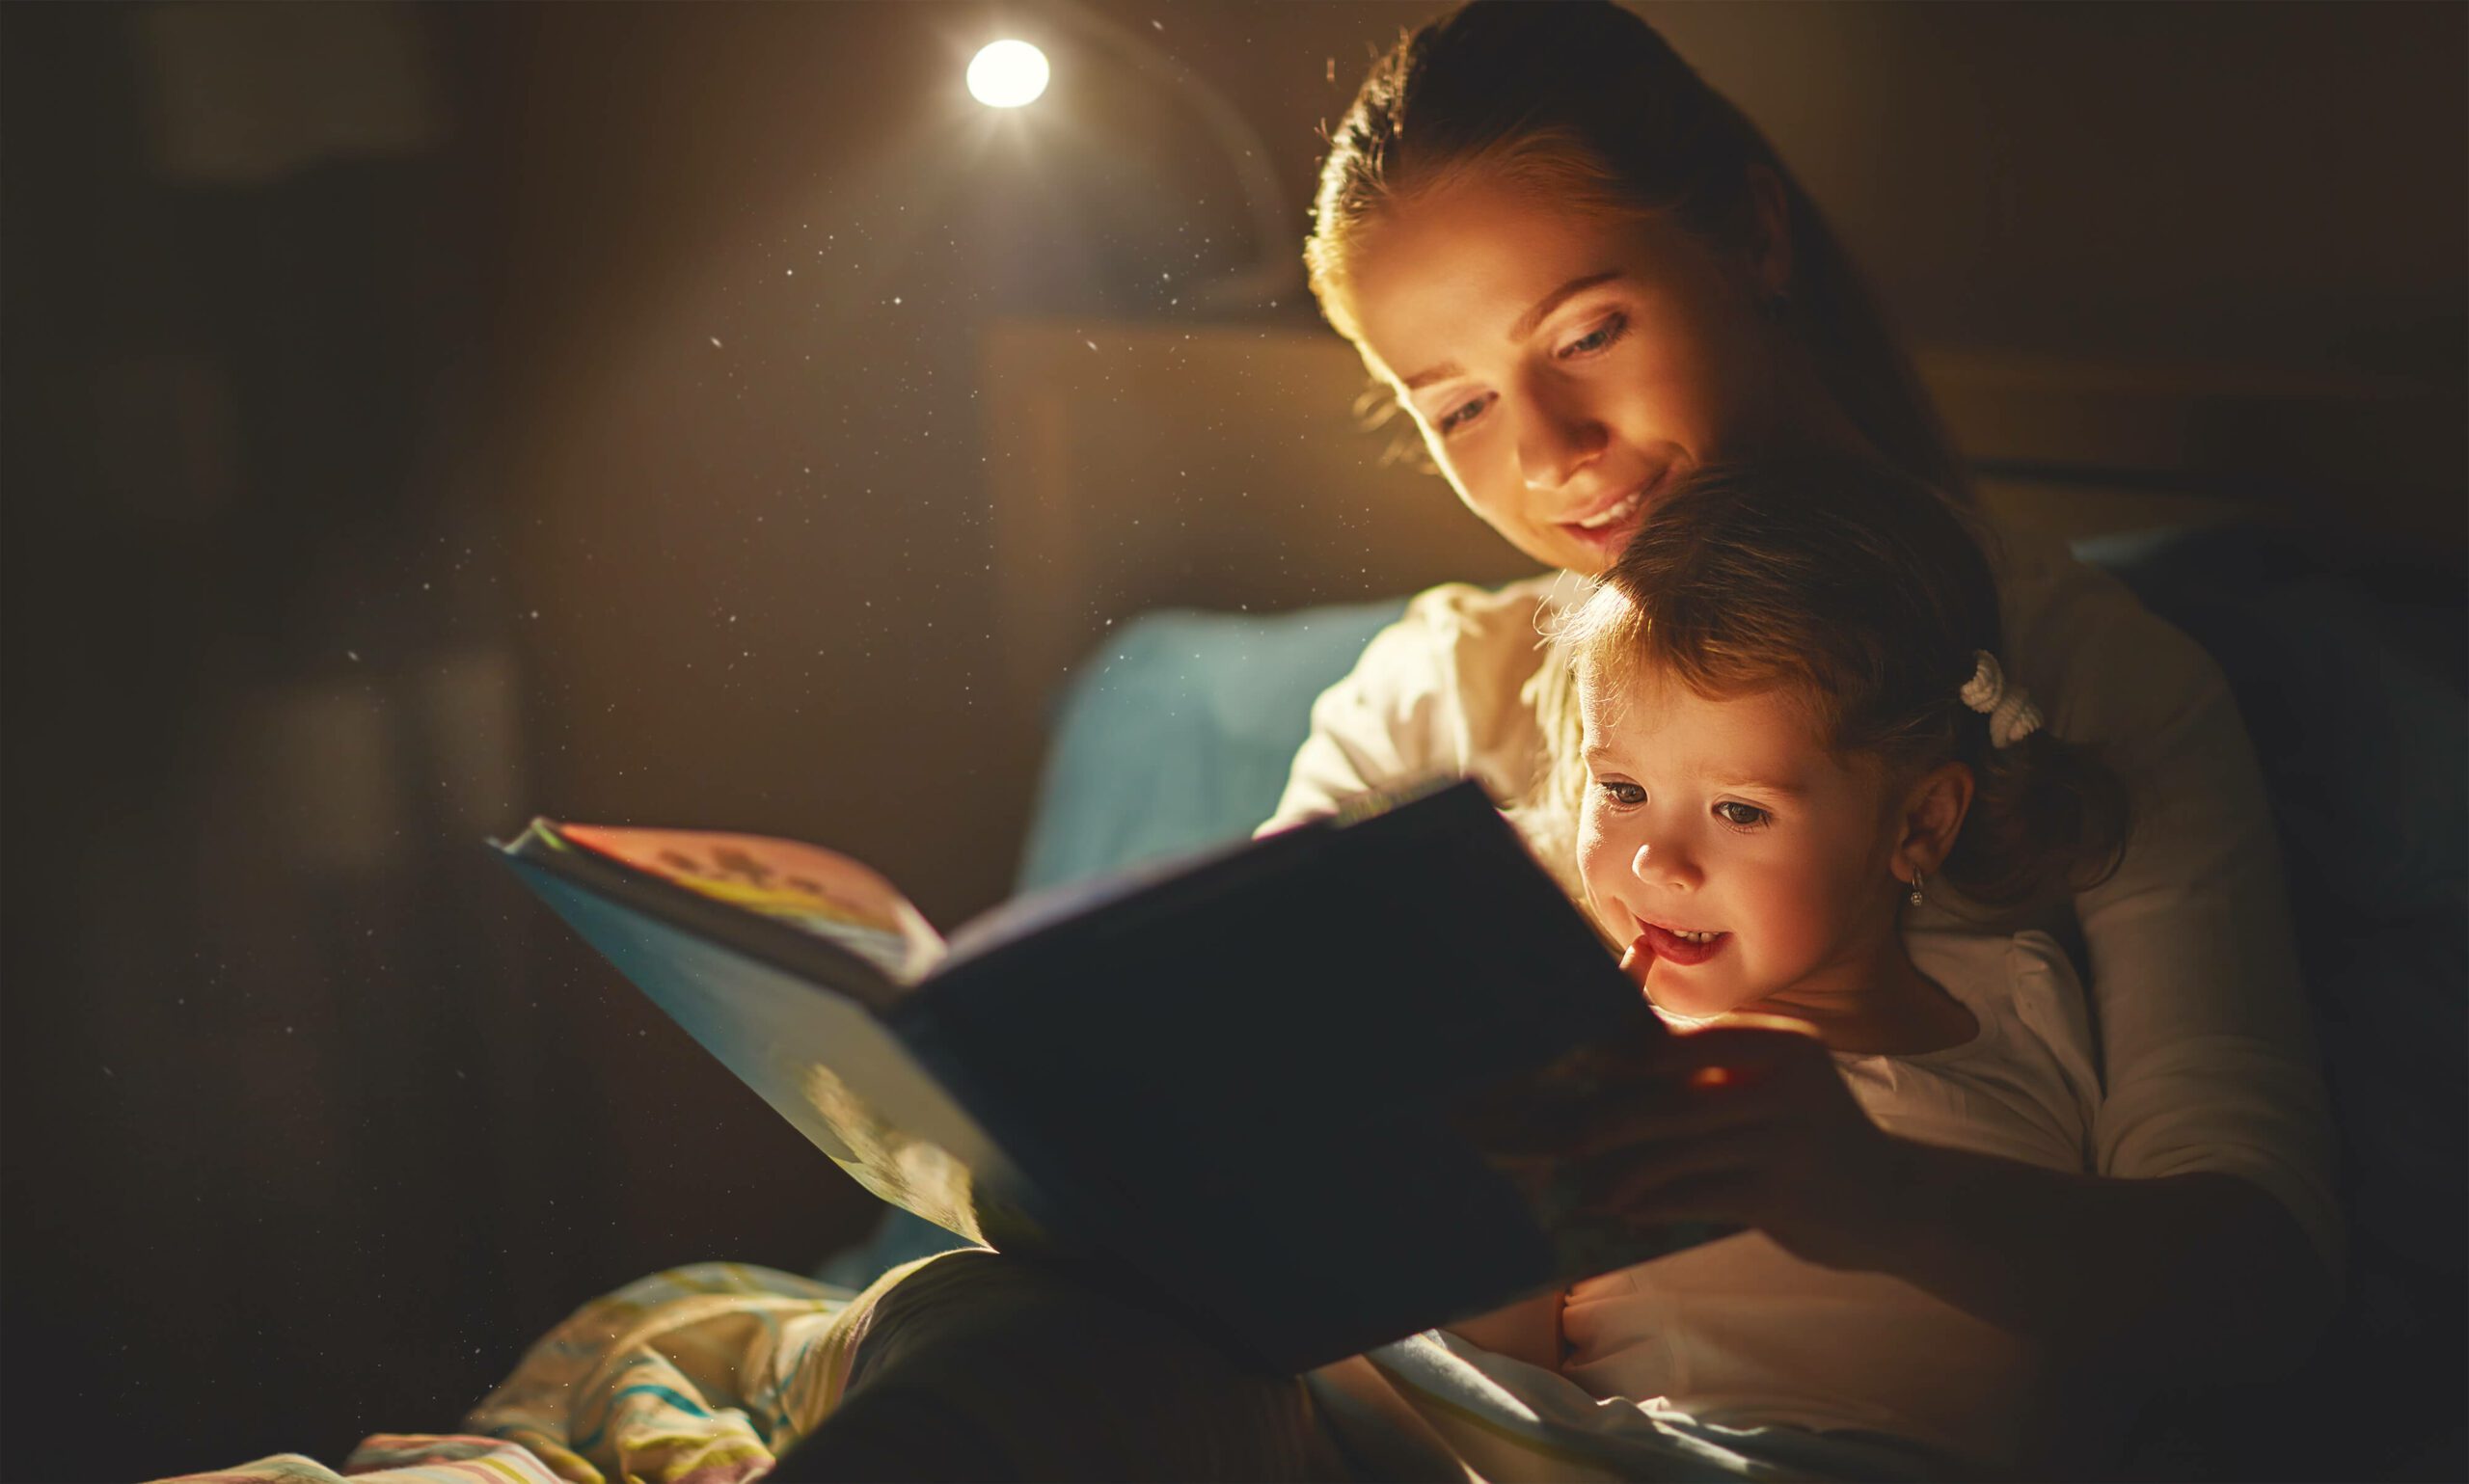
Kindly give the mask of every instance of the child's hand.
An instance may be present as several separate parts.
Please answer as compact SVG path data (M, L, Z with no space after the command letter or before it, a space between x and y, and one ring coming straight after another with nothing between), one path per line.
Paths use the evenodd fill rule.
M1853 1097L1826 1050L1804 1023L1777 1016L1734 1014L1719 1027L1656 1037L1622 1057L1624 1077L1611 1083L1564 1149L1583 1164L1587 1203L1642 1226L1685 1220L1734 1223L1757 1228L1797 1256L1831 1267L1870 1268L1894 1240L1903 1144L1879 1128Z

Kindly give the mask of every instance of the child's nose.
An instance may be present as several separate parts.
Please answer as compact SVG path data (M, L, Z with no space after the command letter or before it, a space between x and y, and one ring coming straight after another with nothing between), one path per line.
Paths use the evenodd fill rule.
M1641 881L1650 885L1691 887L1697 883L1698 874L1686 852L1668 841L1660 847L1652 843L1641 844L1633 858L1632 872Z

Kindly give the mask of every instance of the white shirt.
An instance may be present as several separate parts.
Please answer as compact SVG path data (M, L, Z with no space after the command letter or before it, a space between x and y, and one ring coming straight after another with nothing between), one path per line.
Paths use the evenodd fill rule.
M2091 1168L2101 1174L2152 1177L2207 1170L2241 1176L2274 1195L2310 1235L2336 1280L2342 1268L2342 1223L2332 1182L2334 1143L2292 940L2277 842L2259 768L2223 675L2195 643L2141 607L2124 585L2048 541L2007 532L1991 553L1999 573L2008 674L2031 691L2056 736L2096 745L2130 789L2135 829L2119 871L2096 888L1971 927L2042 930L2081 948L2104 1096L2092 1118ZM1455 583L1426 591L1369 644L1352 673L1321 696L1270 828L1327 811L1358 792L1445 770L1477 776L1511 811L1535 799L1547 758L1531 684L1542 663L1537 619L1587 589L1584 580L1554 573L1494 591ZM1937 887L1909 920L1915 929L1960 928Z
M1596 1397L1623 1397L1728 1429L1787 1425L1815 1430L1854 1429L1913 1440L1940 1452L2006 1471L2028 1463L2063 1419L2042 1358L2012 1336L1895 1278L1828 1269L1794 1257L1760 1233L1748 1232L1584 1282L1571 1288L1562 1315L1566 1376ZM2042 932L2000 936L1924 931L1909 936L1914 964L1973 1012L1979 1034L1960 1046L1911 1056L1836 1056L1837 1065L1858 1100L1882 1128L1900 1136L2078 1173L2090 1169L2100 1091L2084 996L2061 948Z

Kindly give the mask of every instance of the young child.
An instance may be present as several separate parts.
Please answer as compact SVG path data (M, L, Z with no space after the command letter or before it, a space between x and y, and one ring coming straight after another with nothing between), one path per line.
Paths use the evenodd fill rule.
M1936 895L1978 917L2100 877L2122 850L2127 814L2121 786L2091 755L2051 738L2033 703L2002 679L1997 602L1989 563L1963 519L1934 494L1897 475L1841 460L1708 467L1658 506L1624 554L1555 633L1570 685L1554 764L1583 900L1657 1012L1682 1032L1785 1015L1821 1040L1859 1107L1884 1134L2074 1172L2087 1171L2099 1085L2083 993L2064 951L2042 932L1904 933L1904 907ZM2045 1470L2089 1418L2064 1402L2040 1348L1893 1276L1810 1260L1754 1230L1577 1284L1558 1307L1558 1354L1536 1354L1507 1313L1456 1329L1457 1338L1547 1363L1594 1398L1637 1402L1646 1417L1706 1428L1856 1436L1924 1471ZM1668 1154L1655 1190L1614 1184L1604 1202L1648 1219L1673 1185ZM1495 1428L1480 1467L1493 1477L1526 1473ZM1618 1407L1571 1425L1635 1433L1636 1415ZM1700 1137L1710 1151L1766 1131L1709 1126ZM1803 1457L1821 1472L1869 1462ZM1550 1423L1550 1397L1527 1395L1533 1415Z

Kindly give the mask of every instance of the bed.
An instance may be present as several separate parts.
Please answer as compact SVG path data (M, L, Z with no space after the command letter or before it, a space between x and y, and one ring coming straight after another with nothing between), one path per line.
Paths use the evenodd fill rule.
M2067 537L2212 650L2237 688L2268 775L2299 901L2335 904L2306 915L2299 934L2344 1141L2352 1238L2349 1301L2335 1335L2301 1376L2275 1386L2192 1391L2154 1408L2135 1436L2129 1478L2445 1477L2464 1471L2464 1084L2469 708L2462 700L2459 389L2065 365L1940 353L1922 365L1994 512ZM1001 729L1047 738L1019 884L1038 887L1237 836L1269 811L1315 696L1418 588L1442 580L1506 580L1528 569L1366 415L1363 372L1348 350L1316 328L1023 322L996 326L981 350L996 623L1004 658ZM825 1374L847 1361L824 1341L846 1295L896 1262L949 1243L923 1224L902 1220L807 1278L712 1264L655 1276L589 1305L541 1343L463 1437L372 1438L346 1468L428 1468L428 1476L745 1478L812 1419ZM220 1477L335 1479L309 1461L275 1459ZM610 1438L630 1429L651 1450L616 1460Z

